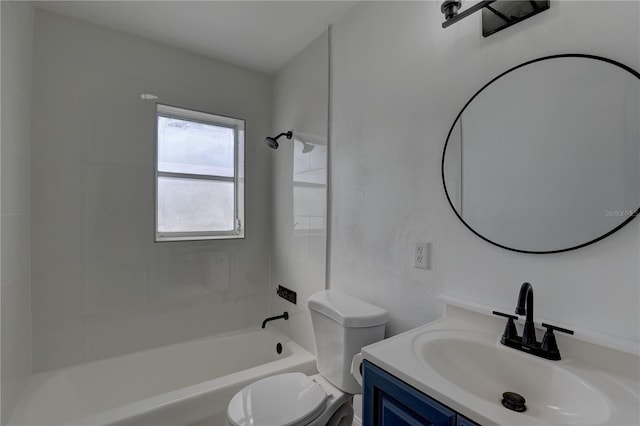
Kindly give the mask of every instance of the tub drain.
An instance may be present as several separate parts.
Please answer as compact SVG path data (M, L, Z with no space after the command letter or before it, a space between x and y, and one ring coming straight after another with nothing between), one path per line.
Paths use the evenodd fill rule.
M281 354L282 352L282 345L281 343L277 343L276 348L276 350L277 354Z
M501 396L503 396L502 403L507 409L518 412L524 412L526 409L525 402L525 398L518 394L513 392L506 392Z

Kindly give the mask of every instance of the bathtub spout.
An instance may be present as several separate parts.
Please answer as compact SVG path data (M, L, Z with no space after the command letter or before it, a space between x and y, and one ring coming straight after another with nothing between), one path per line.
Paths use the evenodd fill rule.
M262 323L262 328L264 329L266 326L267 322L279 319L289 320L289 316L288 312L285 311L282 315L266 318Z

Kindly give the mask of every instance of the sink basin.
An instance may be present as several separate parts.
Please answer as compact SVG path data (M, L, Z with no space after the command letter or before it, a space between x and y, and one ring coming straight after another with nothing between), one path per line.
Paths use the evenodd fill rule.
M496 336L478 332L454 330L438 330L424 333L415 337L413 344L413 353L420 363L440 377L463 392L495 405L497 409L518 415L530 417L548 424L605 424L611 415L611 405L607 397L578 375L571 372L571 366L561 361L548 361L503 346L497 341ZM503 392L515 392L525 398L527 410L522 413L515 413L502 406L501 401Z
M578 336L558 336L558 343L563 359L559 361L550 361L500 344L499 339L504 329L504 321L491 314L492 308L448 297L445 317L363 348L362 359L378 367L427 396L475 423L485 425L531 426L536 425L640 425L640 347L637 342L626 341L581 330L577 331ZM521 412L514 411L521 408L513 398L510 410L501 404L505 392L517 393L526 399L526 410Z

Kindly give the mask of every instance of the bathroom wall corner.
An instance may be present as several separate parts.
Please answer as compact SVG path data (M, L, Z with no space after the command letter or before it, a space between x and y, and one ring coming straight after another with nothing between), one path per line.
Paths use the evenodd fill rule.
M30 2L4 1L0 3L1 57L0 156L1 161L0 170L0 231L1 235L0 260L0 347L1 405L0 424L6 424L32 370L32 335L30 294L31 290L30 258L31 246L31 192L30 181L31 159L31 118L32 64L34 16L34 8Z

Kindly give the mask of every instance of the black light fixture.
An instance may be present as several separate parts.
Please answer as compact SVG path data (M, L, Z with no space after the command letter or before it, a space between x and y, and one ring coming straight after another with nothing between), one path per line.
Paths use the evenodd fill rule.
M482 9L482 22L483 36L486 37L508 27L513 25L550 8L550 0L533 0L529 1L507 0L488 0L480 1L460 12L462 0L444 0L441 5L441 10L445 17L445 22L442 23L442 27L446 28L476 12Z
M448 21L457 15L459 10L461 6L461 0L444 0L441 5L441 11L445 16L445 20ZM444 28L444 23L443 26Z

